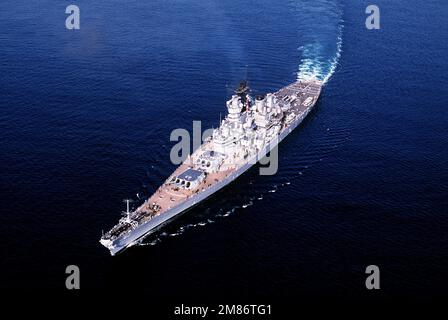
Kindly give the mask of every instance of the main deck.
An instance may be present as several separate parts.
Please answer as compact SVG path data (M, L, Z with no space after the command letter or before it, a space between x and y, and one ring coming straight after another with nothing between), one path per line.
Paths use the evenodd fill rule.
M192 160L196 155L202 153L207 150L212 150L211 143L208 141L201 146L195 153L187 158L168 178L145 203L135 211L143 217L142 221L146 220L161 214L170 209L177 206L196 194L202 192L211 187L219 181L223 180L238 169L238 165L229 164L217 172L210 172L196 189L192 190L180 188L171 184L170 181L190 168L194 168L194 164ZM286 105L289 104L288 113L292 115L293 120L313 105L319 96L322 85L318 82L303 83L305 82L296 82L281 89L274 94L278 100L281 107L286 109ZM244 159L233 159L232 163L236 162L241 165L245 163ZM303 104L308 99L312 99L309 104ZM282 130L287 128L289 124L285 123Z
M200 192L202 192L219 181L224 179L235 171L236 167L230 167L225 170L209 173L199 185L197 189L193 190L183 189L171 184L170 181L188 169L193 168L193 164L191 162L192 157L190 156L187 160L174 171L170 176L143 205L138 208L137 212L146 214L149 218L161 214L170 209L177 206L191 197ZM200 150L200 153L208 147L203 145Z
M208 139L171 174L149 199L133 212L128 212L126 217L121 219L117 225L102 237L100 242L107 247L113 255L129 245L166 221L206 198L235 179L254 164L301 122L315 104L321 91L322 83L318 81L292 83L264 99L267 103L262 100L256 101L252 108L245 107L245 111L239 110L243 106L235 96L228 102L229 118L227 125L231 124L230 128L236 130L244 130L242 124L246 124L247 133L239 137L241 145L237 147L232 145L238 140L229 140L231 148L239 148L237 152L218 151L216 143L221 143L227 138L224 133L215 131L220 137ZM270 118L264 118L268 111ZM204 167L204 157L208 164ZM256 121L247 122L247 119ZM279 139L274 139L278 135Z

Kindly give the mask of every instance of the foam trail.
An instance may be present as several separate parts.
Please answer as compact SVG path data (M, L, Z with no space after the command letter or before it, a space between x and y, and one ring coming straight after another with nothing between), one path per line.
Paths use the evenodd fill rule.
M292 0L291 5L296 12L299 23L299 29L300 43L304 44L298 48L300 55L300 63L297 74L298 80L318 79L326 83L334 73L336 69L341 55L342 50L343 18L342 20L343 10L338 0Z

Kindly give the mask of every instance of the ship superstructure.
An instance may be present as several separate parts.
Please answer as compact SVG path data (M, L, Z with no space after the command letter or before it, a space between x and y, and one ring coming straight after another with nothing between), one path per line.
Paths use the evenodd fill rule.
M321 91L322 82L315 80L308 81L298 81L273 93L252 97L246 83L242 82L235 93L226 104L228 114L221 122L218 128L213 130L213 134L179 166L157 190L153 195L134 211L129 212L109 231L103 235L100 241L113 255L139 241L181 213L202 201L234 180L261 159L294 129L298 126L310 111L318 99Z

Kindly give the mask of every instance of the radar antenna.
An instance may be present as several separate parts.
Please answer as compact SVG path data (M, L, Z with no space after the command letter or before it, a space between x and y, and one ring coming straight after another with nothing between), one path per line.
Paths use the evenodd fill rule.
M241 110L243 113L244 109L249 110L250 106L250 98L249 100L250 89L248 85L248 65L246 65L245 78L245 80L240 81L239 87L235 90L235 94L239 96L243 105L243 109Z

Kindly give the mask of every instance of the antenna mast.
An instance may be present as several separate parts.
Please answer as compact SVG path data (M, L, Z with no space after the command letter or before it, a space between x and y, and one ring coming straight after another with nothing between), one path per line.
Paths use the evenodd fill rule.
M126 211L125 213L128 220L130 219L130 202L133 200L129 199L125 199L124 202L126 202Z

